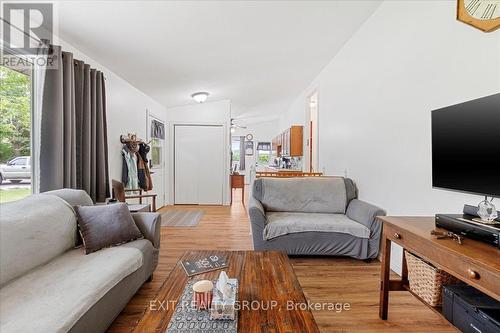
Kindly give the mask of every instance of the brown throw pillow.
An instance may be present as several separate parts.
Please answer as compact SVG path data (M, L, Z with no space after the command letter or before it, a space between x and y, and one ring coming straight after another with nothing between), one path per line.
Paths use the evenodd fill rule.
M140 231L137 227L125 203L120 203L114 204L97 206L77 206L76 208L80 233L83 240L85 252L87 254L97 251L103 248L124 243L143 237Z

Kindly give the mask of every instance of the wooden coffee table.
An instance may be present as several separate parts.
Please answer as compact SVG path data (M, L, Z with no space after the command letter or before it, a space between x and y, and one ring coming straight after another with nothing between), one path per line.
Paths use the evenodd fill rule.
M268 306L259 309L241 308L238 313L238 331L247 333L254 332L319 332L318 328L312 314L307 307L307 301L286 254L278 252L236 251L187 251L183 257L195 258L215 254L228 257L229 267L225 269L230 278L239 278L238 301L260 302L267 305L272 301L276 301L276 306ZM221 270L200 274L190 278L186 274L179 261L152 301L155 307L148 307L143 317L135 328L133 332L165 332L175 307L167 305L178 301L189 279L206 279L213 280L217 278ZM158 306L159 302L164 302L164 307Z

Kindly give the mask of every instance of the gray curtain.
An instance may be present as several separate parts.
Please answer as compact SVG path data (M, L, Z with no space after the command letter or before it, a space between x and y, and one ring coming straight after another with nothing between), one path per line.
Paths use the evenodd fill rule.
M240 136L240 160L239 167L240 171L244 171L246 166L245 165L246 154L245 153L245 136Z
M108 165L105 80L102 72L93 69L82 61L73 59L73 55L68 52L62 52L60 46L51 46L48 56L55 66L46 70L43 91L43 96L41 112L41 125L39 173L39 186L40 192L63 188L72 188L85 190L95 202L103 202L110 195Z

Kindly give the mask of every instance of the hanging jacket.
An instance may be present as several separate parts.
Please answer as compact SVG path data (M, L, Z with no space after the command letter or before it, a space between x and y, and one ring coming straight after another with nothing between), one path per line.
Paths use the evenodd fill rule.
M124 147L121 151L122 159L122 167L121 182L125 188L128 182L128 168L126 158L125 156L126 152L124 152Z
M138 152L139 154L143 160L145 164L148 164L148 160L147 155L150 151L150 146L144 143L140 143Z
M146 191L149 191L153 189L153 184L152 180L151 175L148 164L146 162L145 167L146 179L147 183L147 187Z
M139 188L143 189L143 190L147 191L148 186L147 181L145 170L145 164L143 159L139 153L136 153L137 165L138 184Z
M123 161L124 165L122 167L122 182L125 188L130 189L138 189L138 179L137 164L137 160L136 153L130 151L126 145L125 145L122 150ZM123 170L126 165L126 172Z
M139 179L140 187L146 191L149 191L153 189L153 185L149 168L149 163L147 156L150 150L150 146L142 142L139 146L138 156L142 159L144 168L144 178L142 181L142 186L141 183L141 179Z

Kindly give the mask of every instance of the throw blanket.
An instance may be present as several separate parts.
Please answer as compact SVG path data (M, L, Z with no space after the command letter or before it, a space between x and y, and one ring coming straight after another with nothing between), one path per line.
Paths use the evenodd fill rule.
M370 238L370 229L363 225L350 219L346 215L340 214L297 213L281 212L271 212L267 214L267 223L264 232L264 239L270 240L277 237L294 233L309 232L325 232L349 234L353 236L366 239Z

